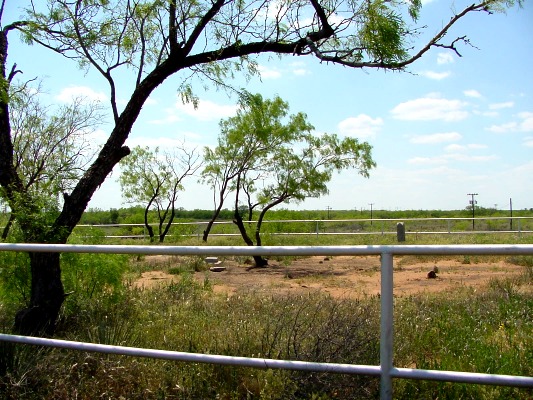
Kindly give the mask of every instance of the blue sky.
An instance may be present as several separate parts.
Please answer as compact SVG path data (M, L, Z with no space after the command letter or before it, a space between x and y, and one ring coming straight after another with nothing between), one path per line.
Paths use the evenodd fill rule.
M468 205L469 193L478 193L476 199L480 206L507 209L511 198L515 209L532 208L533 203L533 8L527 1L522 9L514 8L503 14L476 13L465 17L449 34L450 38L466 35L475 47L460 46L462 57L444 49L434 49L403 73L355 69L321 64L313 58L292 56L282 58L261 56L258 60L262 76L248 82L236 80L235 85L268 97L278 95L289 103L292 113L305 112L317 131L357 137L370 143L377 166L367 179L350 170L333 177L329 195L288 207L304 209L368 209L371 202L374 209L462 209ZM145 106L127 142L128 146L145 145L170 148L182 140L199 149L216 144L219 119L234 115L236 99L213 89L204 91L201 83L196 85L200 103L195 111L191 105L183 105L177 95L180 75L170 79L155 91ZM94 72L84 73L72 62L36 46L28 47L11 36L9 63L16 62L24 78L43 77L48 100L58 104L80 94L106 102L109 97L106 82ZM435 0L424 4L419 25L429 25L426 31L414 45L417 49L424 38L436 32L452 15L450 1ZM93 197L90 206L105 209L124 206L117 181L119 174L117 169ZM178 204L185 208L212 208L210 190L190 178ZM111 126L103 124L94 135L94 141L103 141ZM118 96L122 105L129 96L126 76ZM8 5L5 22L20 15L14 5ZM472 2L459 1L453 6L458 10Z

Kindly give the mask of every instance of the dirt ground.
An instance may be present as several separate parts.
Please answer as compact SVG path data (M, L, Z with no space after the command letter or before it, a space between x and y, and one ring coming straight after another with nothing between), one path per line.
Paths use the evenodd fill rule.
M252 268L246 263L239 263L233 260L220 260L224 270L219 272L210 272L208 264L206 271L194 273L194 278L200 282L208 279L216 293L223 293L229 296L241 290L266 293L284 293L303 294L315 291L321 291L338 298L358 298L380 294L380 256L344 256L328 257L314 256L294 260L288 265L275 261L269 261L269 266L265 268ZM451 290L460 286L467 286L481 288L494 278L502 278L520 274L524 268L500 260L473 262L456 259L442 259L421 262L407 257L394 257L394 296L405 296L425 292L431 293ZM149 288L175 280L180 279L179 275L173 275L160 270L154 270L143 274L134 284L137 288ZM147 256L146 261L154 265L178 266L182 261L178 256L171 259L166 256ZM435 268L439 269L435 279L429 279L427 274Z

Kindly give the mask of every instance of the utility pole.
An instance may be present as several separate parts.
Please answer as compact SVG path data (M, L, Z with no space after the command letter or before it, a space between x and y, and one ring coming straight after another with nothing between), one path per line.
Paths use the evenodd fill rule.
M373 220L372 222L373 216L373 208L372 208L374 204L375 203L369 203L370 207L370 213L371 225L373 225Z
M474 196L476 196L479 194L475 193L469 193L466 195L471 196L471 198L470 203L472 207L472 230L475 230L475 206L476 202L474 198Z
M329 221L330 217L330 210L333 209L329 206L327 206L327 218Z

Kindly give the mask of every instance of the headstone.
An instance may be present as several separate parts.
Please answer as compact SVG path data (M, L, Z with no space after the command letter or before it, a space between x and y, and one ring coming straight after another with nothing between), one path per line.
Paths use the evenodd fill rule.
M405 235L405 226L403 222L399 222L398 224L397 222L397 241L399 242L403 242L406 240Z

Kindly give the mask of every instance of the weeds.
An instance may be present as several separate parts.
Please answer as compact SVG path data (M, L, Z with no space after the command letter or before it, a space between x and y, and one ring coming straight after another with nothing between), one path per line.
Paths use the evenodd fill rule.
M58 338L90 342L222 355L372 365L379 365L379 300L373 296L360 301L335 299L316 294L308 296L262 295L252 292L241 292L229 297L213 293L209 274L202 283L195 280L192 274L206 264L201 258L167 258L163 267L169 271L173 268L182 276L178 281L152 290L138 290L122 285L127 257L113 258L66 258L66 286L76 292L67 298L57 332ZM95 398L162 399L370 399L378 397L379 379L360 376L255 369L94 354L0 343L0 399L91 399ZM533 376L533 293L527 289L532 283L533 257L513 257L511 261L524 265L524 276L518 279L492 280L484 292L461 288L451 293L414 296L395 300L395 365L399 367L450 370ZM393 396L398 399L459 398L500 399L530 399L533 394L530 389L524 389L395 379ZM8 259L3 266L0 311L1 330L7 333L15 311L24 300L27 289L24 275L4 275L13 271ZM148 265L147 257L143 262L130 260L137 272L162 265ZM441 259L432 255L431 262ZM104 272L94 268L102 265ZM403 263L413 260L405 257Z
M485 292L480 293L470 289L459 289L453 296L445 295L419 296L398 301L396 308L396 363L400 366L412 368L451 370L501 374L532 375L533 323L531 312L533 305L533 296L521 294L518 288L518 282L511 280L498 281L493 280ZM440 398L529 399L532 392L524 389L428 382L416 382L398 379L395 383L395 393L401 398Z
M62 337L73 340L212 354L310 361L377 365L379 361L379 303L376 297L359 301L335 299L318 295L304 296L260 296L254 293L239 293L229 298L212 293L209 284L198 282L186 273L179 282L153 290L128 290L118 298L110 293L93 300L75 316L66 316L59 333ZM0 398L29 399L46 398L63 399L99 397L145 399L175 398L186 399L209 398L262 399L369 399L378 397L379 379L368 377L195 364L57 350L42 351L32 347L6 345L0 352ZM482 293L463 288L450 295L415 296L397 300L395 308L395 364L400 367L467 371L531 376L533 372L532 352L533 344L533 296L521 291L522 280L491 281L487 290ZM529 399L532 391L523 389L405 380L394 380L395 399L449 398Z

